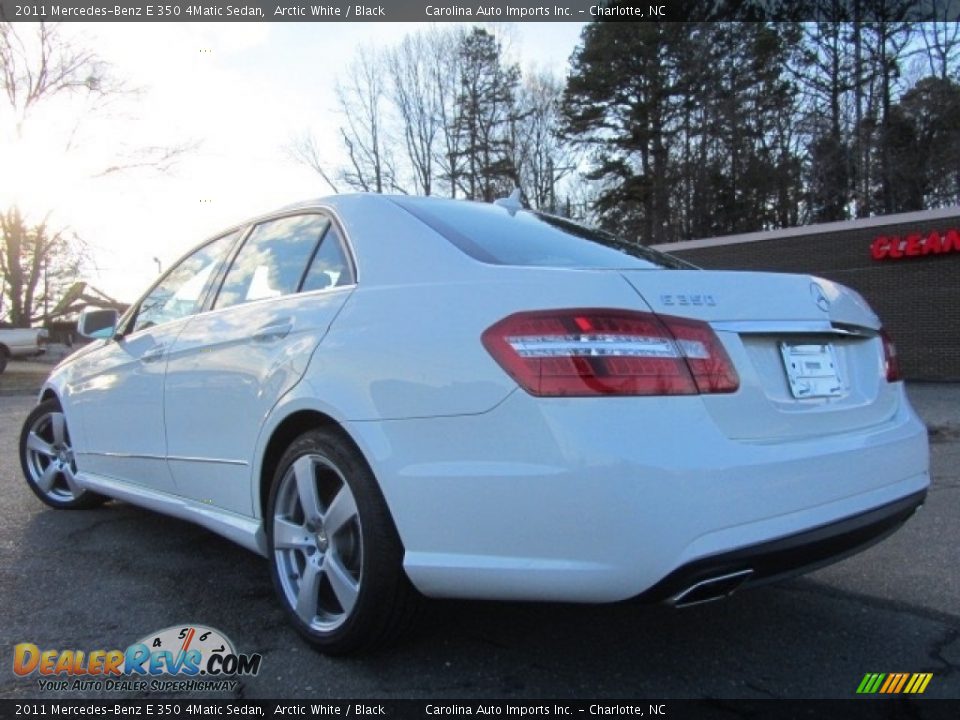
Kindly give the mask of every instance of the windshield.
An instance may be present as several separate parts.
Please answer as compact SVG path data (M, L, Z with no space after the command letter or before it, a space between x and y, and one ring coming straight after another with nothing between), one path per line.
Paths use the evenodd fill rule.
M622 269L694 269L692 265L681 260L636 244L624 241L607 232L587 227L568 219L529 210L513 211L493 204L411 197L392 199L395 203L415 216L473 259L490 264L522 266Z

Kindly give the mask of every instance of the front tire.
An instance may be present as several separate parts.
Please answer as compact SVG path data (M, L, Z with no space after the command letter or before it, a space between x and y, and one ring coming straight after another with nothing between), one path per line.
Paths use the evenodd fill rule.
M58 401L53 398L42 402L32 410L24 423L20 439L20 456L22 469L28 485L38 498L51 507L62 509L88 509L98 506L107 501L106 497L81 488L76 482L77 468L65 415Z
M369 649L393 640L412 623L418 597L402 568L403 548L375 478L361 455L347 438L333 429L309 430L292 443L280 461L272 486L266 515L272 579L278 596L293 624L305 638L326 654L342 654Z

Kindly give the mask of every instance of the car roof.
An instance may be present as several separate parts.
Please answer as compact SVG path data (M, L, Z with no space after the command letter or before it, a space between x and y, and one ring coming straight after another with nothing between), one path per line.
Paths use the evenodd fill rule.
M354 204L360 202L374 204L392 203L392 197L410 197L405 195L391 194L385 194L370 192L352 192L311 198L293 202L276 209L270 213L263 213L266 215L326 206L336 209L346 204ZM440 198L426 198L430 200L436 200Z
M379 204L388 203L392 205L395 199L410 202L439 205L448 205L470 203L477 205L489 205L490 203L478 200L469 200L465 198L450 198L438 196L420 196L395 193L391 194L368 192L354 192L325 196L321 196L293 202L257 216L257 217L286 212L325 206L332 207L336 209L345 204L353 204L359 201L364 203Z

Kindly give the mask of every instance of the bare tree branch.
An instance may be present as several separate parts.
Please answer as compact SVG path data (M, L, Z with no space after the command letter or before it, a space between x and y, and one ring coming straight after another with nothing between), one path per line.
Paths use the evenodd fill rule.
M82 127L90 118L98 118L112 104L128 100L137 93L114 75L112 67L93 51L75 43L59 24L35 23L17 25L0 21L0 103L7 103L15 141L23 141L32 116L41 107L60 122L52 132L47 127L43 140L68 152L81 145ZM74 282L89 258L88 246L72 231L51 226L50 213L35 225L15 205L0 209L0 265L5 279L4 294L9 300L9 315L15 324L24 325L40 319L63 291ZM93 170L92 177L101 177L135 169L148 168L167 173L183 155L197 147L197 142L184 142L170 146L153 145L117 152L112 148L123 143L117 139L101 155L104 168ZM60 107L55 101L61 98L72 101ZM40 168L33 168L33 173L39 175Z
M314 135L310 131L305 131L289 142L283 149L284 154L291 160L307 167L316 172L335 194L339 194L340 190L332 180L324 165L321 151Z
M405 192L398 179L391 149L391 139L387 130L385 77L389 74L386 67L386 57L381 53L369 48L361 48L345 75L337 85L336 91L345 123L341 128L341 134L350 159L351 169L346 171L342 178L348 185L361 190L380 193L390 190Z
M8 103L15 113L17 131L19 135L32 109L41 102L56 95L82 93L95 98L117 91L109 76L108 66L92 51L76 47L62 36L59 24L40 23L34 36L28 39L22 36L14 24L5 22L0 24L0 79Z
M136 149L126 160L111 164L95 174L94 177L103 177L121 172L137 169L150 169L162 173L167 173L188 153L197 150L202 143L198 141L193 141L174 146L150 146Z

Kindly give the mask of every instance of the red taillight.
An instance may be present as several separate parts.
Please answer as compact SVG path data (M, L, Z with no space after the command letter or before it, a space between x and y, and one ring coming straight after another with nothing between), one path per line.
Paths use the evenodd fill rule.
M601 309L572 309L517 313L500 321L482 333L483 344L499 364L529 393L540 396L651 395L680 395L732 392L738 388L739 380L730 360L712 329L705 322L650 313Z
M883 346L884 359L886 378L888 382L894 382L902 380L901 370L896 347L889 335L884 330L880 330L880 335Z

